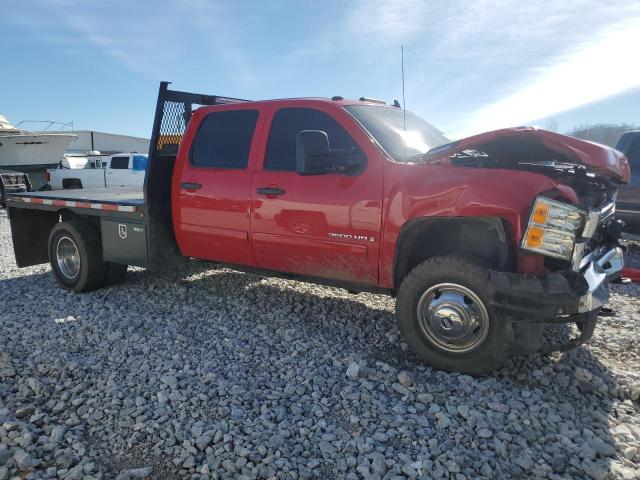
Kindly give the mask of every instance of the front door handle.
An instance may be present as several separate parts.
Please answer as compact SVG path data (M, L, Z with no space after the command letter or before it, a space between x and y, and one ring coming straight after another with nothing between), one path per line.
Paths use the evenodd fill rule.
M194 182L184 182L180 184L181 189L192 190L196 190L202 188L202 185L198 183Z
M257 188L256 193L261 194L269 196L274 196L281 195L285 193L285 190L278 187L271 186L269 187L263 187Z

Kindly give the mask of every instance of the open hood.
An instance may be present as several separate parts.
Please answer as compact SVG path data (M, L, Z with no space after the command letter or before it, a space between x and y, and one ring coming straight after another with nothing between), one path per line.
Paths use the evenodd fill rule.
M627 159L621 152L609 147L533 127L517 127L492 131L465 138L431 150L425 156L427 161L440 160L470 149L488 155L495 164L509 166L550 163L582 165L589 171L597 175L616 182L629 182L630 170Z

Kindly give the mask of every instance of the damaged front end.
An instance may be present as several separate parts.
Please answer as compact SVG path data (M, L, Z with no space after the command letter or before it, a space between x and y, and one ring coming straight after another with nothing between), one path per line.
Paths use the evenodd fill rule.
M587 171L593 178L598 177L608 181L628 183L630 176L630 169L627 159L621 152L609 147L533 127L518 127L492 131L469 137L432 149L425 154L423 161L430 162L441 160L449 161L456 165L515 169L535 171L545 174L564 176Z
M594 331L599 311L609 299L609 282L619 282L624 265L623 248L619 242L621 229L620 222L613 217L614 204L605 204L601 208L590 210L581 225L570 253L563 266L559 263L559 269L540 274L514 273L491 271L489 285L493 311L501 318L510 323L511 346L514 353L527 353L569 350L589 340ZM551 339L545 338L545 329L550 325L567 325L574 323L579 328L579 335L563 340L553 334ZM532 218L536 216L537 211L533 209ZM526 237L522 241L525 250Z
M491 271L489 281L492 309L499 318L510 323L510 342L512 353L541 353L555 351L566 351L582 344L589 340L593 334L599 312L609 299L609 282L618 281L624 264L622 249L616 245L597 257L588 257L584 266L580 271L566 270L537 275ZM579 335L573 338L565 339L554 338L550 340L544 336L545 328L550 325L566 325L575 323L579 330Z
M519 273L491 271L489 286L493 311L497 317L509 323L511 353L527 353L569 350L589 340L594 332L599 312L609 298L609 283L619 281L624 264L622 247L619 242L623 224L614 217L618 185L629 180L629 165L623 154L608 147L529 127L523 127L486 133L441 147L425 156L425 161L446 161L461 167L526 170L553 178L558 185L553 191L543 192L534 200L527 221L523 222L518 255L539 257L541 269L527 274L527 269ZM549 327L572 324L578 327L578 334L565 338L555 335L544 335Z

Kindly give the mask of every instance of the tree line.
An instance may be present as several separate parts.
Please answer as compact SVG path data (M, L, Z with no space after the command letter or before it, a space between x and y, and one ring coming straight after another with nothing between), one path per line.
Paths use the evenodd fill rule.
M567 135L580 139L587 140L614 147L622 134L631 130L640 130L640 126L624 123L622 124L582 124L565 133Z

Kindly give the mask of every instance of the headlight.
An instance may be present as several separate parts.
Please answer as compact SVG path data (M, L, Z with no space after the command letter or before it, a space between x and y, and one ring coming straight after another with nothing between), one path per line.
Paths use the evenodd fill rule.
M537 197L528 224L526 232L522 240L522 248L526 250L549 256L567 260L571 259L577 234L583 228L586 216L585 212L571 205L543 197Z

